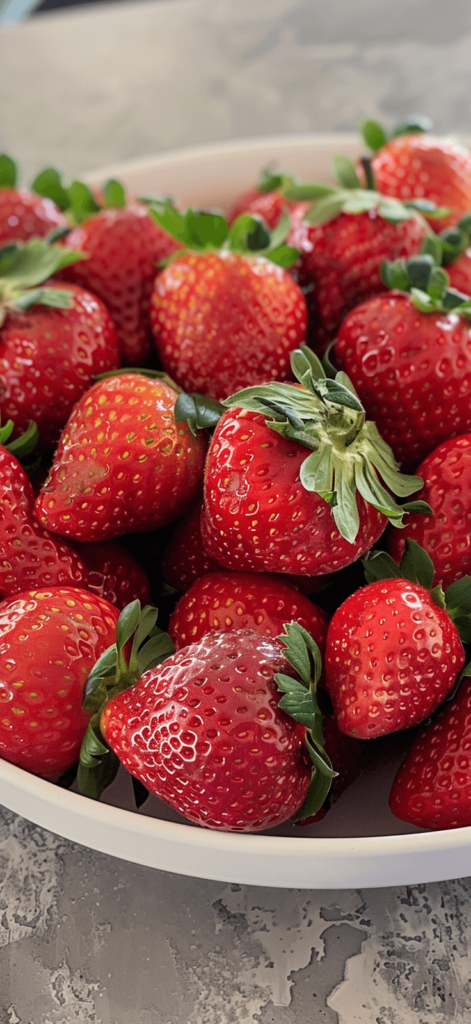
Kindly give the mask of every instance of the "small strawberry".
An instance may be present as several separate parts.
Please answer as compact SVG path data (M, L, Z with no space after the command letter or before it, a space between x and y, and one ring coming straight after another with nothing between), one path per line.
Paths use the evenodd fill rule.
M151 300L151 324L158 354L164 368L185 391L202 393L216 399L225 397L236 389L269 380L290 378L289 353L305 339L307 320L306 304L302 292L286 269L296 259L297 251L283 243L290 222L282 223L271 238L261 222L247 215L238 219L230 230L223 216L190 210L183 215L167 206L163 211L153 210L161 226L173 231L187 251L175 256L156 279Z
M315 351L323 352L334 335L343 317L361 301L384 290L379 269L385 260L405 258L418 252L426 234L425 224L420 215L423 203L413 200L406 204L382 196L375 191L372 179L363 189L354 166L347 157L339 156L334 159L332 173L339 187L323 185L296 185L287 188L286 195L293 199L314 200L306 213L298 212L293 217L288 242L300 250L301 255L296 267L299 282L306 294L310 316L310 334Z
M450 138L438 137L427 133L432 123L419 119L418 121L404 122L396 128L389 140L381 125L369 121L363 122L363 134L366 142L374 152L372 167L377 189L386 195L407 201L413 196L430 200L438 206L448 208L447 213L438 220L433 222L433 226L439 229L456 223L462 214L471 209L471 154L468 148Z
M35 494L25 471L15 455L5 447L12 424L8 424L0 430L0 519L2 526L0 537L0 598L13 595L32 587L45 588L61 586L87 588L89 575L87 567L71 544L43 529L34 517ZM12 448L20 455L20 442L12 442Z
M137 598L143 606L150 602L150 584L147 574L133 555L117 539L86 544L76 545L76 550L89 571L87 589L121 609Z
M87 683L85 706L94 711L82 748L78 779L81 792L97 797L114 776L119 760L139 782L196 824L231 831L258 831L278 825L297 812L302 816L314 813L323 803L335 774L323 749L322 720L315 693L321 669L319 650L310 636L297 623L286 624L283 636L275 640L248 629L211 634L162 661L167 652L165 634L153 635L156 612L147 607L139 621L131 604L119 619L116 644L96 666ZM131 626L136 629L128 668L122 658L123 647L132 634ZM153 639L144 642L145 630L150 626ZM291 677L291 665L299 678ZM155 666L143 671L145 663Z
M87 186L78 181L65 188L55 170L47 167L35 180L33 187L45 194L55 197L76 224L68 236L68 245L85 253L88 259L66 271L66 277L97 295L106 305L112 316L118 332L121 362L125 366L146 365L152 350L148 320L150 295L160 261L174 252L179 246L149 215L147 203L141 202L128 202L123 187L115 179L105 182L102 191L105 206L101 209Z
M175 424L174 413L176 391L155 371L134 372L124 371L98 381L76 404L62 435L49 476L37 499L36 514L41 526L74 540L88 542L116 538L122 534L154 530L183 515L198 497L201 489L206 445L204 436L194 437L185 423Z
M276 637L282 632L284 622L296 621L313 637L322 655L325 647L326 623L325 613L288 583L273 575L246 573L232 573L227 572L210 572L195 582L177 604L170 618L168 630L177 650L189 644L196 643L208 633L231 630L252 629L265 636Z
M75 403L91 384L95 375L119 367L117 334L111 317L101 301L92 294L77 286L47 280L53 273L81 258L81 254L59 246L50 245L44 240L35 239L0 251L0 411L2 418L14 420L16 435L25 430L30 420L34 420L38 428L42 446L56 443Z
M45 237L58 228L68 228L67 220L55 203L51 199L41 197L31 191L17 188L17 168L15 162L5 154L0 154L0 248L12 242L25 241L35 237Z
M420 827L433 830L457 828L471 825L471 780L470 761L471 739L471 683L469 678L463 678L456 693L442 708L438 716L419 730L405 759L394 780L389 799L390 808L396 817ZM463 677L470 676L469 664L462 673Z
M439 706L454 686L465 660L460 634L466 641L470 633L467 608L470 579L466 576L463 582L448 588L444 595L440 587L430 592L434 565L424 551L414 542L408 541L400 568L384 552L372 552L364 563L369 584L349 597L334 614L328 628L325 662L325 684L331 697L339 728L350 736L366 739L408 728L421 722Z
M228 215L228 222L231 226L239 216L247 213L256 216L262 217L268 228L273 230L279 222L282 216L294 212L299 216L303 214L310 204L306 203L296 203L286 198L283 191L296 182L290 175L269 171L264 171L259 182L256 187L248 189L239 195L230 208Z
M118 613L111 605L87 591L55 586L47 589L25 591L0 603L0 714L0 754L5 760L44 778L54 780L76 763L90 715L81 709L85 682L96 660L113 641Z
M214 432L205 467L204 509L202 522L203 540L207 553L225 567L237 571L293 573L311 575L327 574L350 564L368 550L385 530L387 517L400 522L405 510L394 503L390 492L408 496L420 487L420 478L399 476L391 451L383 442L372 423L366 423L364 411L345 375L339 373L335 380L326 379L318 358L304 346L292 354L292 369L301 384L270 384L240 392L223 402L224 412ZM177 404L177 416L189 397L182 395ZM379 482L382 476L389 491Z
M417 496L431 507L432 514L411 514L407 519L404 529L400 531L392 531L388 539L388 550L398 565L408 537L413 539L425 549L434 563L433 585L441 582L445 588L466 574L471 575L471 433L448 440L437 447L419 466L417 472L424 482L424 486Z
M406 265L399 262L384 266L383 273L385 281L394 290L363 303L347 315L339 330L335 347L335 362L349 375L368 413L403 468L413 468L442 441L471 430L470 388L471 378L471 299L447 287L447 273L435 264L432 256L426 254L410 259Z

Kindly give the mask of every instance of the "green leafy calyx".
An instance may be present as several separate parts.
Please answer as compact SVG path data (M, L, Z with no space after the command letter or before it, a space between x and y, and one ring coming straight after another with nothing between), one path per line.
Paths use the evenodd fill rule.
M364 410L348 377L342 372L337 372L334 379L326 377L322 364L312 351L304 345L291 354L291 369L301 387L288 383L272 383L244 389L222 402L225 408L241 408L263 414L267 426L289 439L300 443L309 449L310 453L300 467L300 482L306 490L319 494L331 507L336 526L343 537L354 544L359 528L358 494L399 527L408 506L397 505L390 492L404 499L422 487L421 478L401 474L391 449L382 439L373 423L366 421Z
M45 286L42 283L59 270L82 259L82 253L62 246L51 244L49 239L34 238L28 241L8 244L0 249L0 326L11 309L26 310L36 303L61 308L70 308L72 300L70 292L61 288Z
M286 268L292 266L299 256L299 250L285 243L290 229L290 221L287 215L282 216L274 230L270 232L261 217L247 213L241 215L230 227L224 215L216 210L198 210L190 207L183 211L177 210L173 205L166 203L150 203L149 208L150 214L158 224L181 244L182 250L205 251L227 251L264 256L277 264Z
M432 122L429 118L420 116L413 116L401 122L390 132L378 121L370 119L365 119L360 122L359 129L361 135L364 141L371 151L376 152L384 146L389 139L404 135L415 134L421 134L431 130L433 126Z
M60 172L55 167L45 167L35 178L31 184L32 191L49 198L64 212L74 224L78 225L103 208L121 208L126 206L126 193L122 183L115 179L108 179L102 187L103 205L100 204L88 185L82 181L74 180L69 183L65 183Z
M382 264L380 272L381 279L388 288L410 293L413 303L421 312L446 314L452 311L471 321L471 297L449 286L449 276L439 263L440 253L436 246L436 240L431 238L426 246L430 251L426 251L405 261L398 260Z
M317 701L317 687L322 669L321 656L317 645L310 635L299 623L293 621L284 625L284 633L277 638L283 643L285 658L298 674L295 678L279 672L275 677L278 688L283 694L278 705L295 720L306 728L306 745L312 764L312 775L308 793L303 805L296 815L298 821L315 814L323 805L331 787L332 780L336 775L329 758L324 749L323 731L322 729L323 717Z
M414 198L404 201L381 194L374 189L374 182L370 163L366 160L363 165L365 181L361 181L355 166L348 156L340 154L333 158L331 170L336 186L325 185L320 183L306 184L299 184L287 187L284 191L285 198L296 201L312 201L312 205L304 215L304 219L313 224L325 223L337 217L340 213L355 214L373 211L389 223L397 224L419 214L426 214L428 218L443 216L450 211L438 207L431 201L420 198Z
M158 612L156 608L147 606L142 609L139 601L135 600L126 606L120 614L116 631L116 642L100 656L86 682L83 706L91 715L80 753L77 779L80 793L98 800L106 787L115 779L119 766L119 760L106 743L101 732L100 722L104 707L116 695L132 686L143 673L159 664L175 650L169 635L159 629L156 624ZM129 661L125 658L125 647L133 638Z

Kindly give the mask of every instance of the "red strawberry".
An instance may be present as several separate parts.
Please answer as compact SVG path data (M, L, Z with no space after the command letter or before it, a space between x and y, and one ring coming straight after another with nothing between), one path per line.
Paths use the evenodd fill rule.
M177 591L184 593L198 579L207 573L219 571L223 567L215 560L206 555L203 544L201 533L201 523L202 505L199 504L177 523L164 552L161 565L162 574L166 582Z
M417 472L424 481L424 486L417 496L431 507L433 514L409 514L404 530L391 532L388 542L388 550L398 565L408 537L412 538L428 552L434 564L433 584L441 582L444 589L467 573L471 575L471 433L446 441L434 450L419 466Z
M346 157L337 157L333 165L333 174L341 187L298 185L287 189L287 195L301 199L318 196L307 212L297 211L292 218L289 243L300 250L301 256L296 266L299 282L306 294L310 313L312 344L317 351L324 351L348 311L365 299L385 290L380 275L381 264L386 260L405 258L418 252L425 236L425 225L412 206L407 208L372 191L373 186L363 189L354 167Z
M385 194L403 200L408 200L413 197L423 197L441 207L446 207L450 212L439 219L433 219L432 224L437 230L457 222L461 216L471 208L471 154L467 148L450 138L442 138L420 133L403 135L390 139L372 158L372 167L377 190Z
M407 553L399 569L385 554L376 552L366 563L367 579L375 580L350 596L333 615L328 629L325 662L325 684L330 694L339 727L348 735L366 739L408 728L421 722L438 707L453 687L464 664L464 652L457 626L460 620L455 593L450 593L450 614L446 609L442 593L432 595L428 589L433 575L433 565L422 550L408 542ZM406 572L414 579L423 578L428 587L406 578ZM380 578L383 564L390 578ZM418 558L418 564L410 566L413 558Z
M447 264L446 267L451 287L467 295L471 295L471 249L467 248L452 262Z
M186 218L172 210L172 222L168 210L161 215L156 213L162 225L175 223L183 242L194 222L203 239L208 232L207 244L189 241L186 246L195 249L174 258L156 279L151 301L151 323L157 350L163 366L183 389L217 398L223 398L238 388L269 380L290 378L289 354L305 338L307 321L306 304L300 289L286 269L274 262L281 252L293 262L297 252L282 244L269 250L270 237L260 223L251 218L241 218L244 226L248 220L250 229L240 235L238 221L230 231L224 218L189 210ZM259 237L264 246L261 254L254 251ZM224 243L233 243L233 249L224 247ZM246 249L247 238L254 241Z
M0 754L6 760L46 779L56 779L77 761L89 717L82 709L84 684L95 660L113 643L118 612L108 603L86 591L64 587L53 587L43 590L29 590L0 602L0 635L2 639L0 658Z
M25 241L34 237L44 237L58 227L67 227L67 220L55 203L50 199L39 196L29 191L17 188L17 167L13 160L5 154L0 154L0 248L15 241Z
M171 656L159 667L146 672L132 688L119 694L108 703L101 717L102 732L106 741L132 775L190 820L203 826L232 831L257 831L273 827L288 819L301 807L308 791L311 769L305 752L304 729L280 709L275 674L291 671L278 643L249 629L226 633L214 633Z
M385 528L387 516L401 519L403 512L381 485L378 476L383 468L389 487L406 496L420 487L418 478L399 478L393 456L378 436L372 424L365 424L363 408L351 391L347 378L338 374L335 381L325 379L321 365L313 353L305 347L292 354L293 371L304 385L276 384L240 392L223 403L228 408L215 429L205 468L203 539L207 553L229 569L314 575L329 573L352 563L373 545Z
M89 590L121 609L137 598L143 606L149 604L151 596L149 580L143 568L130 552L117 540L77 545L77 549L89 572L87 586Z
M185 423L175 424L174 414L176 393L165 381L149 371L145 373L124 372L96 383L77 403L62 435L49 476L36 502L36 514L41 524L56 533L84 542L112 539L122 534L153 530L180 517L198 496L201 488L206 444L204 436L194 437Z
M104 304L93 294L72 284L51 284L47 287L49 294L54 291L69 302L68 308L56 308L36 303L25 311L13 310L7 315L0 330L0 410L2 419L11 418L15 423L16 433L22 433L32 418L37 424L42 444L56 443L75 403L91 384L95 376L119 367L118 341L115 326Z
M146 205L136 203L126 206L103 209L95 213L69 233L67 244L86 253L89 258L66 273L68 277L83 286L92 290L107 306L117 327L122 365L129 366L145 365L151 352L151 342L148 319L150 297L159 262L180 247L150 216Z
M89 572L86 566L72 545L43 529L34 517L35 495L31 484L18 459L0 444L0 516L2 527L0 538L0 597L16 594L31 587L46 588L61 586L87 588Z
M471 773L470 769L471 733L471 681L465 677L460 685L457 693L450 702L445 703L438 716L419 731L406 758L397 774L392 787L389 802L392 812L400 819L427 829L446 829L462 827L471 825Z
M335 347L335 361L351 378L369 417L374 420L382 437L391 447L400 464L406 467L414 467L442 441L471 430L471 412L469 398L471 383L471 330L465 296L457 296L446 289L447 276L441 268L434 267L432 257L423 256L410 260L407 266L393 265L387 272L392 285L397 278L401 288L412 287L412 295L396 291L368 300L350 313L340 327Z
M310 203L297 203L285 197L284 190L294 183L294 179L289 175L265 171L256 187L248 189L239 195L232 205L228 215L228 224L233 224L238 217L246 213L262 217L269 228L274 229L284 214L290 214L294 212L300 216L305 212Z
M326 624L326 614L286 582L273 575L244 573L211 572L196 581L179 601L170 619L168 630L177 650L186 645L196 643L209 632L246 629L252 629L263 635L275 638L281 633L285 622L296 621L313 637L322 654L325 646Z

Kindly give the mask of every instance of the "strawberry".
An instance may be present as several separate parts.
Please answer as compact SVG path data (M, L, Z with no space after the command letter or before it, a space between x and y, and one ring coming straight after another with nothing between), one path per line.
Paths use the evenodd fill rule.
M300 250L301 256L296 268L299 282L306 294L310 315L310 335L314 349L323 353L348 311L365 299L385 290L380 275L381 264L386 260L408 257L418 252L426 234L425 224L417 212L423 205L412 200L409 204L401 204L396 200L385 199L374 190L372 181L364 189L352 163L345 157L339 156L333 162L332 173L340 187L321 185L296 185L287 188L286 195L293 199L314 199L307 212L298 211L292 218L289 242Z
M314 575L329 573L352 563L371 547L385 529L387 517L399 522L404 514L381 484L378 476L382 475L389 489L404 496L420 488L420 479L399 476L392 454L370 423L366 423L363 409L344 374L337 375L335 381L326 379L318 358L304 346L292 354L292 368L301 385L272 384L239 392L223 403L225 411L215 429L205 467L203 539L207 553L229 569ZM186 399L177 402L177 416Z
M408 541L400 568L384 552L373 552L365 561L368 584L351 595L335 612L328 627L325 661L325 685L331 697L339 728L350 736L366 739L397 731L418 724L437 708L452 689L464 664L464 654L459 628L465 640L469 633L466 606L471 579L465 577L463 584L455 584L443 594L440 588L430 593L434 565L424 551L414 542ZM465 600L457 592L462 585L465 590ZM461 630L463 615L466 629Z
M174 231L181 243L191 250L175 257L156 279L151 299L150 317L156 348L164 368L183 389L222 399L236 389L273 379L285 379L290 376L289 353L305 339L307 320L306 303L301 291L285 267L295 260L297 251L283 244L289 222L271 239L261 222L249 216L241 217L230 229L222 216L190 210L184 216L167 207L162 212L152 211L162 226Z
M0 431L0 479L0 515L2 526L0 541L0 597L14 595L33 586L43 588L62 586L87 588L89 575L87 567L71 544L47 532L39 525L34 515L35 494L25 471L14 454L5 447L9 425ZM18 442L14 446L18 452Z
M411 258L406 265L399 263L384 267L384 278L394 290L365 302L347 315L339 330L335 347L335 361L350 377L370 417L375 421L380 433L403 467L413 468L442 441L471 430L471 412L469 400L471 377L471 299L447 287L447 273L435 265L431 254Z
M5 599L0 604L0 634L2 638L0 658L0 754L6 760L37 775L54 780L76 763L89 718L82 708L84 685L93 664L113 640L118 613L110 604L86 591L54 586L44 590L32 589Z
M148 207L144 202L127 202L125 191L119 182L111 180L104 184L102 192L105 205L101 210L95 198L84 183L74 182L66 188L55 170L47 167L35 180L33 187L45 194L55 196L76 224L68 236L68 245L85 253L88 259L66 271L66 277L97 295L109 309L118 331L121 365L128 366L146 365L152 350L148 320L150 295L159 262L177 249L179 245L149 216Z
M170 619L168 630L177 650L189 644L196 643L209 632L246 629L252 629L265 636L276 637L282 632L284 622L296 621L313 637L322 655L325 646L326 624L325 613L286 582L273 575L245 573L210 572L195 582L178 602Z
M398 126L389 140L382 127L374 122L363 122L365 142L375 151L372 161L372 167L377 189L385 195L408 201L412 196L421 197L447 209L441 219L433 221L433 226L440 229L456 223L462 214L471 209L471 154L468 149L453 139L433 136L421 130L420 122L404 123ZM432 125L421 125L427 128Z
M124 608L127 604L137 599L145 606L150 600L150 583L145 571L133 555L117 540L94 543L76 545L76 549L88 570L87 589L103 598L120 609Z
M41 197L30 191L17 188L17 168L15 162L5 154L0 154L0 248L11 242L25 241L34 237L45 237L58 228L67 227L67 220L55 203L51 199Z
M119 367L117 335L112 319L102 302L90 293L74 285L52 282L42 285L49 275L82 256L74 251L36 239L0 252L0 411L2 418L14 420L16 435L25 430L30 420L36 421L43 447L56 442L74 404L92 382L95 375Z
M161 568L164 580L177 591L184 593L198 579L207 573L219 571L223 567L215 560L206 555L203 545L201 533L201 522L202 506L200 502L181 520L175 525L172 535L165 548L162 559Z
M112 778L120 761L138 781L196 824L228 831L258 831L280 824L294 814L312 814L324 803L334 773L322 745L322 718L315 695L321 667L319 651L311 637L297 623L286 624L283 636L275 640L248 629L212 634L168 657L163 665L164 633L144 643L145 629L156 620L149 607L136 622L132 604L120 616L115 649L99 661L86 684L85 706L95 710L82 747L78 779L81 792L97 797ZM128 667L122 660L123 647L137 625ZM154 666L140 674L146 662ZM291 665L299 679L289 675Z
M417 472L424 481L424 487L416 496L430 505L432 515L411 513L408 517L404 530L392 531L388 539L388 550L398 565L408 537L412 538L428 552L434 563L433 585L441 582L443 587L447 587L466 574L471 574L471 433L449 440L438 446L420 465Z
M206 445L204 436L194 437L185 423L176 424L174 417L176 391L156 371L128 372L105 377L94 385L76 404L62 435L49 476L37 499L36 515L43 527L78 541L89 542L115 538L122 534L153 530L180 517L200 494Z
M366 744L362 741L348 736L339 729L334 715L330 714L324 718L323 726L324 749L331 762L336 774L332 781L331 787L322 807L313 815L298 821L296 825L303 826L312 824L323 819L333 805L359 774L364 765Z
M264 171L257 186L246 190L238 196L232 205L228 214L228 222L231 226L239 216L246 213L263 218L268 228L274 229L284 214L290 215L293 211L299 216L303 214L308 207L309 203L296 203L286 198L284 194L285 189L294 184L294 179L288 175L269 171Z
M394 780L389 799L389 804L393 814L400 819L426 829L446 829L462 827L471 825L471 784L470 761L471 735L471 681L464 677L455 695L449 702L445 703L437 717L419 730L407 755ZM469 676L469 665L462 676Z

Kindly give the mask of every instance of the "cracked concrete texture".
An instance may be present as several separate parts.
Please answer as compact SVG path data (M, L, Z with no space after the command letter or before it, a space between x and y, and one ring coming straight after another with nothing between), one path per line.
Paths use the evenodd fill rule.
M329 1024L445 1024L464 1024L470 1019L471 1001L469 960L471 880L390 889L331 892L230 885L167 874L105 856L60 839L5 810L0 813L0 893L2 945L0 952L0 1024L298 1024L314 1019Z
M456 0L397 0L392 6L388 0L341 0L329 5L320 0L188 0L134 0L129 4L100 5L44 14L0 33L0 65L2 69L2 95L0 103L0 149L12 151L21 163L26 178L46 163L59 164L67 174L75 175L112 162L195 143L228 138L283 133L354 129L362 116L383 116L389 123L419 111L433 117L439 130L468 131L471 76L471 7Z

